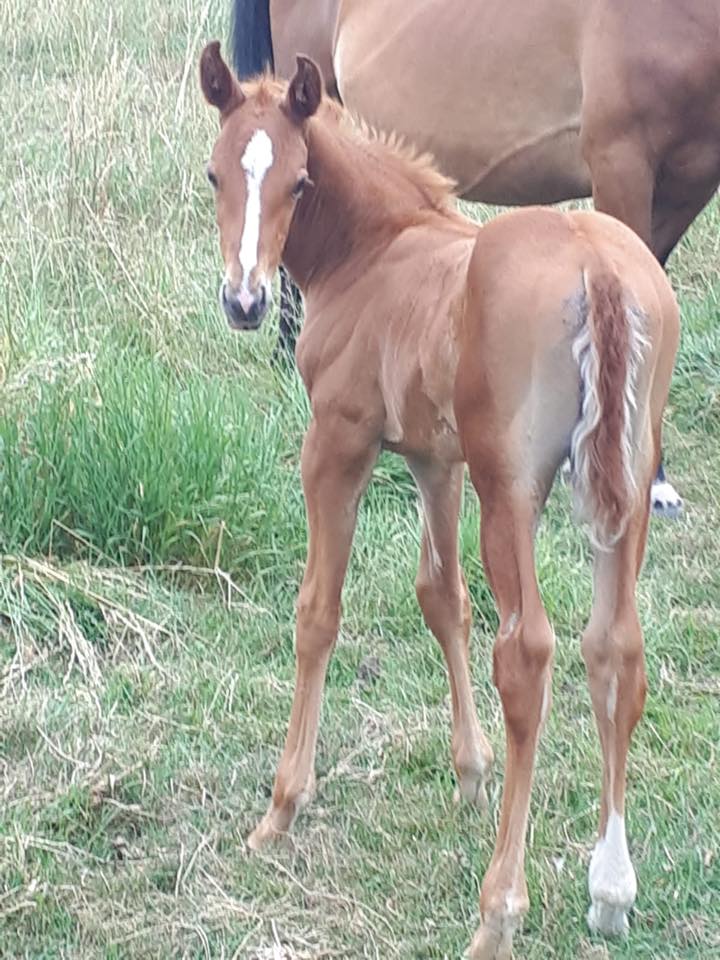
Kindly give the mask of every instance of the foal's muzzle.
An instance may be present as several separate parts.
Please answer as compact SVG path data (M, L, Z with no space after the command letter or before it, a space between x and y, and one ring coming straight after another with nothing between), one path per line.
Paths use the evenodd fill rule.
M264 283L260 284L259 289L254 293L242 288L237 292L226 279L221 286L220 295L221 304L231 328L238 330L255 330L259 328L266 313L270 302L269 289Z

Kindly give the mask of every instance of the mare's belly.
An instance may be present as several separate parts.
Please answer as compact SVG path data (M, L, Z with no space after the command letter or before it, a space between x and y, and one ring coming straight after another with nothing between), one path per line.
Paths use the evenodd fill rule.
M575 0L481 0L427 0L419 5L400 0L343 0L334 54L335 72L340 95L349 108L380 129L398 132L421 151L433 153L442 172L458 181L458 192L466 198L501 203L549 202L589 194L590 175L580 153L579 134L582 95L579 62L580 12L584 5Z

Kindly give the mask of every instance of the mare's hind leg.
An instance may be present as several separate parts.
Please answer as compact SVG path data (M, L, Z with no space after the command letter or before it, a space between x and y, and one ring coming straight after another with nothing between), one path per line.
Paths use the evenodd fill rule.
M483 881L480 902L482 921L469 950L472 960L509 960L512 954L512 937L529 905L524 866L526 832L536 750L541 730L550 706L552 661L555 643L554 634L542 604L535 575L533 543L537 516L554 474L554 467L544 479L525 484L520 466L500 461L504 454L502 450L494 463L483 457L474 459L472 449L466 449L472 479L480 498L482 510L481 542L484 567L497 604L500 622L494 648L494 681L501 698L505 722L507 751L500 821L493 856Z
M615 141L605 142L603 134L594 137L592 123L588 123L583 131L583 151L591 173L595 209L613 216L622 221L639 235L663 265L672 247L693 217L681 224L681 218L673 220L679 230L669 244L664 228L658 232L658 198L656 194L655 171L648 159L646 147L632 136ZM661 461L649 497L654 515L675 519L681 515L684 501L666 477Z
M664 267L668 257L687 229L711 199L717 188L720 177L720 167L712 167L700 182L688 182L686 177L670 179L666 176L657 186L653 200L651 249ZM672 517L680 516L684 503L673 486L667 479L661 462L651 493L651 504L654 513Z
M458 520L461 501L464 466L408 457L408 464L419 488L423 505L424 521L420 565L416 582L417 597L427 626L438 640L447 663L452 701L452 754L461 796L485 808L487 804L485 784L493 759L493 752L478 720L472 691L469 661L469 638L471 618L468 592L458 559Z
M249 847L256 849L288 830L300 809L310 798L314 785L314 762L321 702L327 666L336 640L341 610L341 593L348 562L359 500L368 482L379 448L375 438L365 437L358 426L328 414L324 421L313 420L306 435L302 451L301 466L309 533L307 563L297 605L296 642L296 683L286 742L277 771L270 808L248 839Z
M649 511L644 505L632 519L622 539L609 551L597 551L595 556L593 609L582 643L592 701L603 753L603 776L599 838L593 853L589 870L589 889L592 901L588 917L589 928L610 935L622 934L628 929L627 914L636 897L636 876L629 855L625 832L624 815L627 756L631 734L642 713L646 690L642 634L636 607L635 588L646 542Z

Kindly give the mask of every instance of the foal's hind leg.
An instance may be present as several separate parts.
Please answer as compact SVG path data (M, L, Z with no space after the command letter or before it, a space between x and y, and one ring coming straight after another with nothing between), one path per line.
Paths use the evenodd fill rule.
M296 642L296 683L286 742L278 768L270 808L248 839L249 847L256 849L288 830L300 809L310 798L314 785L314 762L321 702L327 666L336 640L341 610L341 593L348 562L359 500L368 482L379 448L375 440L364 436L357 424L351 424L329 414L324 422L312 421L304 442L301 462L303 486L306 502L309 534L307 563L297 605Z
M523 490L520 468L493 475L484 459L473 462L472 451L467 451L473 482L480 496L482 509L481 540L484 566L497 603L500 624L494 648L494 680L501 698L505 720L507 752L500 822L493 856L482 884L480 906L483 919L469 951L473 960L509 960L512 954L512 937L529 905L524 866L526 832L536 750L541 730L550 707L552 658L555 644L554 634L542 604L535 575L533 551L534 530L538 511L544 500L554 468L544 483L537 482Z
M420 490L423 505L424 521L420 565L416 582L417 597L426 623L439 642L447 663L452 700L452 755L461 795L484 808L487 804L485 782L493 760L493 753L478 720L471 685L469 658L470 606L466 584L458 560L458 520L461 501L464 466L408 457L408 464Z
M583 638L582 649L587 668L590 691L603 753L603 779L599 838L592 856L589 872L589 888L592 902L588 917L590 928L609 935L623 934L628 928L627 915L636 897L636 878L627 847L624 819L627 756L631 734L642 713L646 690L642 634L636 609L635 586L645 546L649 513L644 504L632 521L621 540L608 552L596 552L594 574L594 598L592 614Z

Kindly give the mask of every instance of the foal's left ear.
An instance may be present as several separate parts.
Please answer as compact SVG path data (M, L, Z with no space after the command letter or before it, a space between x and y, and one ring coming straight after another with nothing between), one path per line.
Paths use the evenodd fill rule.
M226 117L229 113L243 102L245 98L239 86L222 57L219 41L212 41L206 45L201 55L200 64L200 82L205 97L208 102L219 110L222 118Z
M297 65L295 74L288 87L287 102L291 113L295 119L301 122L313 115L317 110L322 98L323 88L323 83L320 71L314 61L305 56L299 54L295 57Z

